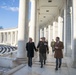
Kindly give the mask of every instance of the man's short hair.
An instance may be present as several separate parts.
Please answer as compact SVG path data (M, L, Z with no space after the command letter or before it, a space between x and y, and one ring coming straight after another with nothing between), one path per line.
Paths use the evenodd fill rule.
M57 37L55 38L59 39L61 38Z
M33 38L29 37L30 40L33 40L31 39Z
M42 37L42 39L45 39L45 37Z

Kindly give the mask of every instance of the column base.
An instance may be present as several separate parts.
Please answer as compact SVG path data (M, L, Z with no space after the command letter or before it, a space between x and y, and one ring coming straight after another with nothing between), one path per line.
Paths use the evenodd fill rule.
M72 53L71 51L66 53L65 54L66 57L71 57Z
M72 64L72 68L76 68L76 61L73 61Z
M22 64L26 64L27 62L27 58L17 58L14 60L12 61L18 65Z

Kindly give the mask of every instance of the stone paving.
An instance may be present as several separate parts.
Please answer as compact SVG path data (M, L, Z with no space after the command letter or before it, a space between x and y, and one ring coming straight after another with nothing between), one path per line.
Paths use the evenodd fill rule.
M61 69L60 69L57 71L55 71L55 60L52 55L49 54L47 57L48 58L46 64L43 68L40 68L40 62L39 64L38 59L34 60L33 62L33 66L31 67L32 68L28 67L27 63L26 66L25 66L21 69L11 75L76 75L76 69L70 68L69 69L66 62L66 58L63 59L63 63Z
M26 63L25 66L22 68L21 68L10 75L76 75L76 69L70 67L69 65L69 68L67 62L69 62L65 56L62 61L62 66L59 70L58 68L58 71L55 71L55 60L54 55L50 53L50 54L47 55L47 57L46 66L45 64L43 68L40 68L40 64L38 56L39 55L37 52L36 56L37 55L34 59L33 57L33 63L32 67L28 67L28 66ZM5 72L11 70L9 68L7 69L2 69L1 67L1 71L2 70Z
M10 68L0 67L0 72L2 72L3 73L8 71L12 69Z

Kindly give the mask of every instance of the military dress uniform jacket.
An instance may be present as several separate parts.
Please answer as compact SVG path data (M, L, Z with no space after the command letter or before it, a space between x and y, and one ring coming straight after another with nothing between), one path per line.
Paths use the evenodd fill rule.
M57 58L63 58L63 53L62 49L64 48L63 42L59 41L59 43L55 42L55 43L54 47L55 52L54 57ZM55 48L56 47L58 47L58 49Z
M48 45L48 43L46 41L42 42L44 41L39 41L37 48L39 48L39 53L44 53L49 52Z

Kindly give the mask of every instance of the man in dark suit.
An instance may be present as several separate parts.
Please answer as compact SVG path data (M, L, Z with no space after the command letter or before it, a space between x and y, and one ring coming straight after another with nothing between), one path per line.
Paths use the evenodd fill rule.
M55 70L59 70L57 69L60 68L62 63L63 53L62 49L64 48L63 42L61 42L59 37L56 37L56 41L54 45L54 48L55 52L54 56L56 59L56 66Z
M29 42L26 43L26 47L28 60L28 66L31 67L32 67L32 59L34 56L34 50L37 51L36 47L35 46L34 42L32 42L32 38L29 38Z
M39 41L37 48L39 48L40 59L41 67L42 69L43 65L43 61L45 65L46 63L46 52L49 53L48 45L46 41L45 42L45 37L40 38L43 40L41 41Z

